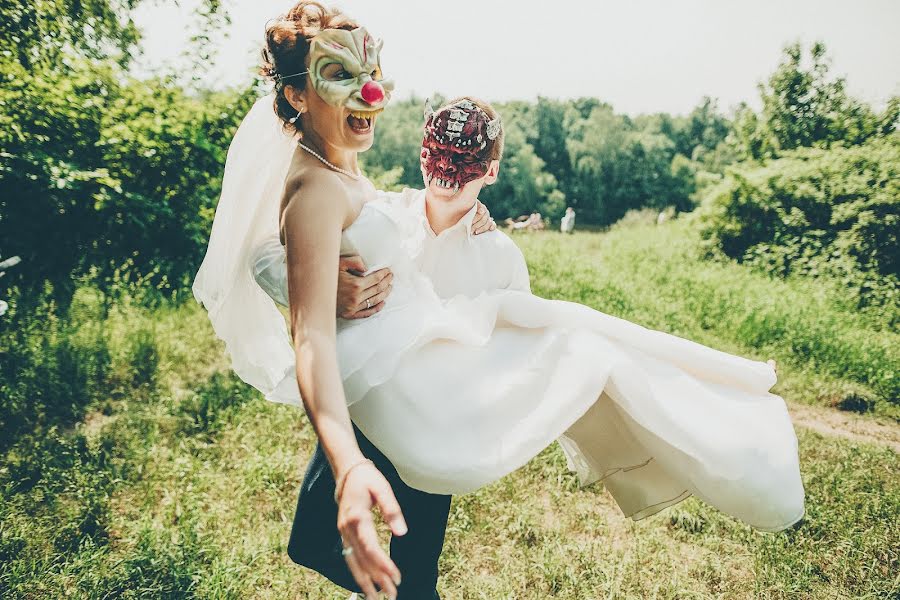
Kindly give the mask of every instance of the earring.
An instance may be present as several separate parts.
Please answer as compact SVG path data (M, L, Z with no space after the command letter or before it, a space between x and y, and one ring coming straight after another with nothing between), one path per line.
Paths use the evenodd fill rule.
M303 110L299 110L296 116L289 120L290 124L295 124L296 122L304 112Z

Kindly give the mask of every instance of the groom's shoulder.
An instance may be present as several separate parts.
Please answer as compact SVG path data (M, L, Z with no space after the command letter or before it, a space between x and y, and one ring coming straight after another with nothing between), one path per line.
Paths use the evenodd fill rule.
M478 260L490 277L488 289L511 289L528 292L530 288L529 275L526 260L523 253L510 236L499 230L495 230L474 236L475 244L478 254Z
M498 229L472 236L479 249L484 252L491 252L514 255L521 255L521 251L509 235Z

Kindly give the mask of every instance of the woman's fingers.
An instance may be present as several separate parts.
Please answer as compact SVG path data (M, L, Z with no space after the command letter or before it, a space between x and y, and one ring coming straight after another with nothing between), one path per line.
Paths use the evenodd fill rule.
M355 556L355 547L354 551L347 555L345 555L345 559L352 576L364 593L368 595L369 591L368 591L372 586L371 577L363 570ZM354 548L346 542L344 542L344 548Z
M401 536L407 534L407 526L399 504L389 484L385 480L384 485L376 487L372 492L376 506L378 506L384 520L390 527L394 535Z
M399 581L399 570L381 546L378 539L373 519L370 514L368 519L361 519L349 528L346 538L353 550L350 556L354 557L364 574L361 581L357 581L366 594L372 594L372 598L377 598L374 586L376 582L385 593L396 595L396 589L392 581ZM367 579L371 589L363 584Z
M386 574L382 573L379 579L375 580L378 584L382 593L386 594L390 600L395 600L397 595L397 590L391 578Z
M360 577L354 576L363 591L368 595L377 592L373 587L377 584L385 592L395 597L400 578L400 571L380 544L373 515L371 510L378 497L384 495L384 488L390 490L390 486L382 474L375 468L360 468L348 471L340 499L338 515L338 528L345 546L349 546L352 550L348 557L352 556L361 572ZM393 509L389 502L382 502L394 520L399 509Z
M489 218L485 223L474 230L473 233L476 235L490 231L494 230L496 229L496 225L493 219Z
M364 468L352 469L346 473L339 503L338 518L338 528L345 545L352 547L352 555L360 569L369 579L371 585L378 584L385 593L396 594L396 588L400 583L400 572L396 565L390 558L380 544L371 509L376 504L396 535L403 535L407 529L398 504L388 482L380 471L372 465L373 468ZM363 586L364 581L357 580L366 595L375 591Z
M377 562L372 560L373 550L368 542L363 542L360 535L367 525L374 532L374 523L370 514L368 519L363 518L348 527L342 532L345 548L349 547L353 550L349 555L345 555L349 567L352 560L358 568L359 576L354 572L354 578L367 598L377 599L377 591L375 587L375 580L382 574ZM377 533L376 535L376 545L383 555L384 552L377 543Z
M392 576L382 570L377 576L371 579L377 584L382 593L386 594L390 600L394 600L397 596L397 587L394 583Z
M492 219L484 204L477 200L477 206L475 216L472 225L472 230L475 235L491 230Z
M393 587L393 582L400 582L400 571L381 546L378 539L376 530L372 521L367 524L361 522L358 531L358 539L362 554L360 555L371 578L376 581L384 588L389 584Z

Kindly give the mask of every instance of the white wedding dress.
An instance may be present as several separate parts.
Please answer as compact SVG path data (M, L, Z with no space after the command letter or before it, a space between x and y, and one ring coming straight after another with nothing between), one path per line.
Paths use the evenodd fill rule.
M557 440L583 485L601 479L625 514L638 520L693 495L756 528L775 532L796 523L804 515L804 492L799 469L797 440L783 398L768 392L777 379L770 365L724 353L682 338L649 329L572 302L544 299L524 292L505 290L486 292L474 299L461 296L443 302L414 264L425 232L413 211L379 200L369 202L342 235L342 253L358 253L372 270L389 265L394 274L394 287L381 312L364 320L339 320L337 338L338 360L352 420L395 466L400 476L409 486L432 493L459 494L473 491L512 472ZM266 398L302 406L294 374L289 371ZM284 261L284 251L276 238L261 245L263 260ZM280 284L286 299L286 274Z

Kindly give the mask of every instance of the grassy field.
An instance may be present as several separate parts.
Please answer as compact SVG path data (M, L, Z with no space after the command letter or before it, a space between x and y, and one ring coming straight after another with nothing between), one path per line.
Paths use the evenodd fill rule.
M229 374L223 348L213 337L204 310L192 304L149 312L131 307L116 312L106 323L115 393L92 403L78 422L24 437L4 455L0 464L0 598L252 598L345 599L348 594L290 562L284 551L300 478L316 439L303 411L266 402ZM440 591L445 599L758 598L897 598L900 593L900 462L893 446L871 435L841 435L839 418L832 436L798 426L808 514L799 528L776 535L759 534L693 499L638 523L623 518L601 485L579 489L558 447L552 446L524 468L477 493L454 499L441 571ZM866 412L851 418L895 441L900 430L892 369L899 363L900 336L880 327L877 319L846 305L836 287L795 281L774 281L735 265L698 261L693 228L678 220L662 227L644 226L601 233L520 235L516 240L526 253L536 294L584 302L601 310L736 353L779 360L780 381L775 390L796 406L824 407L820 414L837 415L836 407Z

